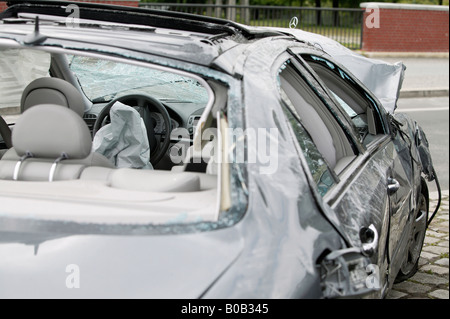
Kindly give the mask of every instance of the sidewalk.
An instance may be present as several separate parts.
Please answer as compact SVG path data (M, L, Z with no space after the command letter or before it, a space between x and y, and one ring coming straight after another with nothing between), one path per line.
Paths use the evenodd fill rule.
M400 95L401 98L427 97L436 97L449 96L449 59L448 54L443 53L439 55L435 54L416 56L409 54L370 54L366 53L365 55L371 58L382 60L388 62L388 63L403 62L407 68L405 72L405 76Z
M394 285L391 292L388 294L387 299L449 299L449 191L442 191L442 200L439 212L437 213L427 231L426 236L419 263L419 270L415 275L406 281ZM430 194L430 213L434 211L437 203L437 192Z

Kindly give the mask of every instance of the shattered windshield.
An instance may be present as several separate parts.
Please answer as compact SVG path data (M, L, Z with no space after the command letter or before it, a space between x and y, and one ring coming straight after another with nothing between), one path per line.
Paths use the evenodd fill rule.
M146 93L162 101L190 103L202 103L206 104L208 101L208 93L202 85L196 80L173 73L130 64L121 63L109 60L104 60L91 57L75 56L68 56L69 64L71 70L77 78L86 96L94 103L108 102L118 96L135 92Z

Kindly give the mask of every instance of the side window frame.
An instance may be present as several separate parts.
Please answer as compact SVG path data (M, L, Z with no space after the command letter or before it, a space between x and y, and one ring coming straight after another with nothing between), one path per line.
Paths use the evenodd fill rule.
M327 103L326 96L320 90L316 90L317 83L312 76L292 54L288 51L278 58L278 62L273 65L274 72L279 75L289 60L292 64L297 77L302 81L307 88L317 101L321 110L332 124L339 132L339 139L345 140L348 157L343 158L345 164L340 166L339 170L330 166L321 152L317 149L317 145L312 140L312 143L323 160L330 174L326 174L329 179L323 178L327 181L333 180L331 185L319 185L317 176L313 176L313 173L306 157L305 150L301 147L301 143L297 138L294 128L289 121L289 118L285 112L288 111L292 115L307 134L312 137L307 127L304 126L298 114L295 110L296 106L289 107L282 97L281 89L282 81L278 75L277 82L279 88L278 93L278 97L287 125L301 161L304 169L308 171L308 176L315 185L316 191L323 197L328 196L329 190L341 187L341 181L339 176L363 152L358 142L358 145L353 144L354 140L349 138L348 134L339 121L330 109L330 107ZM303 96L300 92L297 93ZM320 186L326 186L325 188Z
M328 67L328 72L334 72L336 77L340 77L344 88L346 87L348 91L346 91L349 95L354 94L353 98L360 101L360 103L365 104L367 117L368 132L373 138L369 139L369 142L364 143L362 139L360 141L364 148L379 136L388 134L388 130L382 115L379 104L369 91L354 78L352 74L329 57L324 57L322 53L321 55L308 52L306 53L299 53L295 55L303 62L305 66L314 76L328 94L338 108L351 120L349 113L347 112L334 95L335 94L318 74L310 64L312 58L307 58L314 56L325 61L323 65L329 64ZM335 72L330 68L330 63L335 68ZM354 125L355 133L359 133L358 129ZM313 63L318 63L320 62L313 61Z
M290 106L291 102L287 96L283 96L283 90L280 86L280 105L284 114L286 123L290 132L289 132L297 150L298 154L302 154L307 164L310 174L316 185L316 189L323 198L335 185L339 183L339 179L332 169L330 167L314 143L309 133L303 125L294 107ZM303 144L299 139L298 134L304 135ZM314 160L310 154L312 153L316 153ZM310 144L311 147L307 148L305 144ZM311 166L317 166L317 170ZM295 124L291 122L295 120ZM297 129L293 126L296 125Z
M338 176L353 162L356 157L365 153L365 149L360 142L348 116L339 108L336 108L335 101L330 98L328 92L316 78L315 74L310 71L310 66L296 54L294 54L290 48L285 51L291 57L285 59L290 61L297 74L308 87L314 97L319 101L317 110L320 110L322 121L333 128L330 132L333 137L333 141L336 142L336 150L338 150L335 164L329 167L334 170ZM310 135L315 135L310 132Z

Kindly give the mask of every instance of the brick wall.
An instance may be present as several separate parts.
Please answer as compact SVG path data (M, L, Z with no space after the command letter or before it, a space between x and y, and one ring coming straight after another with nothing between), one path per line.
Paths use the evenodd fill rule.
M103 3L108 4L127 6L138 7L138 5L140 0L75 0L73 1L80 2ZM5 2L0 2L0 12L6 9L7 7Z
M362 3L361 6L365 11L364 15L362 47L362 51L377 52L449 52L449 13L448 6L406 5L399 4L377 3ZM376 24L376 10L378 10L379 24L379 28ZM370 10L366 9L369 5Z

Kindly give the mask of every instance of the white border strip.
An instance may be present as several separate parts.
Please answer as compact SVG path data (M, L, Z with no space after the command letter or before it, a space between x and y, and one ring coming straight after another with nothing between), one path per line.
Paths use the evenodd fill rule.
M449 6L431 5L409 4L397 4L393 3L371 2L364 2L360 4L361 9L362 8L372 8L376 7L380 9L386 9L409 10L414 10L435 11L449 11Z

